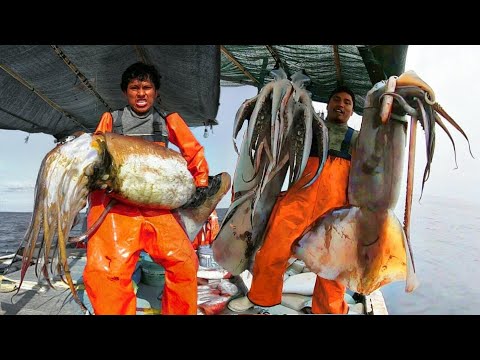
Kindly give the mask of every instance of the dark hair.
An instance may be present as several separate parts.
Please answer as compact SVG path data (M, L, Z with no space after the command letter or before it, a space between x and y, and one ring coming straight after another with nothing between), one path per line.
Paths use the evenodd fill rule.
M137 79L143 81L150 80L154 85L157 91L160 87L160 80L161 76L159 75L158 71L154 65L149 65L142 62L138 62L131 65L126 69L122 75L122 79L120 85L123 92L127 91L128 85L131 81Z
M342 85L335 88L330 94L327 103L329 103L331 98L336 94L343 92L347 93L351 96L353 103L353 109L355 106L355 95L352 90L348 87L344 85Z

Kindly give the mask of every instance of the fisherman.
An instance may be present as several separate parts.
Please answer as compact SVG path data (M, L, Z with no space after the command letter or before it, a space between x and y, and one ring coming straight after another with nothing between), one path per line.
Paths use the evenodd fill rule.
M95 314L136 314L136 299L132 282L132 276L141 251L146 251L154 261L165 268L165 284L163 292L161 308L162 314L197 314L197 279L198 259L187 235L169 210L154 210L132 206L118 202L108 213L97 230L89 238L87 249L87 261L83 276L86 290ZM207 195L208 177L209 170L203 149L179 114L175 112L166 114L153 106L159 92L161 77L154 66L138 62L128 67L122 75L121 88L129 104L122 109L103 114L95 132L112 132L130 136L138 136L154 142L160 146L168 146L169 141L178 147L187 162L187 166L194 179L196 191L191 200L183 207L195 207L203 203ZM105 190L98 190L91 193L89 198L88 229L98 219L111 199Z
M315 136L312 141L311 152L306 167L301 178L287 191L280 194L273 209L266 228L264 243L255 256L252 284L247 296L232 300L227 306L233 311L244 312L255 305L270 307L281 303L283 283L283 277L292 253L291 246L315 220L334 208L348 205L347 193L351 154L351 150L358 136L358 132L347 125L355 105L355 95L347 86L339 86L330 94L327 105L327 118L325 122L328 129L329 139L329 151L323 170L317 180L310 187L302 188L314 175L320 161ZM337 281L324 279L317 276L312 301L312 314L345 314L350 310L344 298L346 287Z

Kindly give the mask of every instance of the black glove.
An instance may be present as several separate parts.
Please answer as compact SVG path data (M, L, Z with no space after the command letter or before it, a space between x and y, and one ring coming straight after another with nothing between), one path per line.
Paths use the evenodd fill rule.
M197 186L196 191L193 195L187 202L187 203L182 206L182 208L195 208L201 205L206 200L208 192L208 187L198 187Z

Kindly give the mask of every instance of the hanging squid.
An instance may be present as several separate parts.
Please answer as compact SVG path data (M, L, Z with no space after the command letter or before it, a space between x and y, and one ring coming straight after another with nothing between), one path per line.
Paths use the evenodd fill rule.
M50 260L54 237L57 236L58 257L57 272L65 278L77 302L83 307L77 295L71 276L67 259L66 247L72 227L78 214L86 205L89 192L98 189L106 189L112 198L111 204L118 201L133 205L156 209L171 209L173 214L179 221L188 236L192 241L218 203L230 188L230 176L225 172L210 178L207 198L204 203L195 208L182 208L194 194L196 189L193 178L188 170L186 161L178 152L139 138L109 133L93 135L85 133L80 136L53 149L43 159L36 182L34 208L31 221L22 243L24 247L21 272L20 288L28 268L34 255L39 235L43 234L36 264L37 277L39 269L51 287L50 277L53 272L53 261ZM87 233L94 231L108 211L108 205L106 211Z
M366 295L382 286L394 281L406 280L406 291L411 292L418 286L410 241L410 216L412 199L416 125L418 120L424 129L427 159L422 182L422 189L429 176L435 141L435 124L439 125L447 134L455 147L452 137L440 116L452 125L468 140L467 135L436 101L434 91L411 70L398 77L377 83L367 94L360 132L352 153L348 192L350 206L334 209L316 220L296 242L292 249L295 256L304 261L307 267L321 277L339 281L352 290ZM256 224L241 215L251 214L251 197L258 196L263 173L257 172L258 167L247 161L252 135L247 132L238 161L233 186L235 191L237 180L242 179L241 174L260 176L250 187L244 196L240 196L231 205L214 244L215 260L235 275L250 267L265 231L266 223ZM406 202L403 226L393 212L399 196L407 138L408 125L404 115L411 116ZM295 142L296 150L289 153L289 160L296 159L290 169L290 185L303 170L300 153L308 155L311 142ZM314 135L325 151L328 137L326 128L315 126L318 121L312 114ZM301 96L285 97L285 116L298 106ZM297 134L306 134L305 127L308 123L294 118L290 126L297 129ZM286 153L288 135L285 143L277 148L277 154ZM259 207L271 198L260 197ZM323 157L325 162L326 152L318 151ZM259 243L252 243L252 239Z
M302 176L309 155L313 136L317 136L318 153L323 155L323 159L316 170L313 179L304 186L309 186L318 178L327 156L328 146L328 131L323 121L314 110L310 95L304 87L310 79L301 72L295 73L290 81L282 68L271 71L274 79L263 88L257 96L244 102L237 112L233 129L233 139L237 137L244 121L248 119L248 124L240 150L233 181L233 200L225 216L220 230L212 246L214 256L217 262L233 274L238 274L251 266L254 255L263 243L264 231L277 197L281 190L289 170L288 186L292 186Z
M360 132L353 153L349 180L348 193L350 206L335 209L319 218L299 240L294 249L296 256L304 261L311 271L324 278L339 281L352 290L364 294L369 294L382 286L394 281L406 280L405 292L413 292L419 283L416 276L410 237L410 218L413 188L416 125L418 120L424 129L427 159L422 181L422 191L425 182L428 178L435 145L435 123L439 124L453 142L451 135L441 120L440 115L461 132L468 142L468 138L461 128L435 100L434 91L411 70L398 77L392 77L386 82L377 83L367 94ZM402 176L408 124L397 112L411 116L405 213L403 227L393 211L398 200ZM392 114L394 102L397 110Z

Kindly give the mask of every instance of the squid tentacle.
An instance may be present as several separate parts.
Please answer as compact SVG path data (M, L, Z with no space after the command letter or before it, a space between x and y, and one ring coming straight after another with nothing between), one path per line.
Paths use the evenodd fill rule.
M313 134L316 138L317 148L317 153L322 156L320 158L319 164L314 175L312 179L305 184L302 188L305 188L311 185L316 181L320 174L323 168L327 158L328 154L328 145L329 141L328 136L328 131L324 122L314 111L313 118Z
M466 134L462 128L454 120L441 106L440 104L436 103L432 105L433 109L438 113L451 124L464 136L467 141L469 149L470 155L474 158L473 154L471 150L470 142Z
M430 126L431 125L430 120L424 107L421 101L417 97L416 99L422 116L425 136L426 149L427 159L427 163L425 167L423 176L421 193L420 198L422 197L425 182L427 181L430 171L430 167L433 155L431 151L432 150L432 146L431 142L433 138Z
M235 140L242 127L245 120L250 118L259 96L257 94L254 98L245 100L237 111L234 122L233 129L232 141L233 141L234 148L237 154L239 153Z
M279 68L271 71L271 73L274 77L274 86L272 94L272 104L270 126L270 145L272 150L272 154L274 163L276 163L278 157L277 153L278 149L278 139L280 135L282 113L281 112L281 105L283 100L285 96L289 91L292 86L290 82L287 78L287 75L283 69Z
M454 159L457 170L458 168L458 166L456 154L456 148L454 140L451 134L448 129L443 122L440 117L435 111L434 114L434 115L436 123L442 128L449 138L452 144L454 152Z
M382 99L384 95L390 95L394 97L397 102L408 115L416 117L418 116L418 112L417 111L414 107L410 106L403 96L397 93L393 92L387 92L383 94L379 98L381 102L381 98Z
M263 137L256 131L258 128L256 123L260 120L262 124L264 122L265 114L260 111L264 108L265 104L269 98L274 86L273 82L270 82L263 88L258 95L258 99L257 100L249 121L247 131L247 135L244 140L248 142L247 143L248 153L251 160L252 164L254 163L253 154L252 139L259 137L257 136Z

